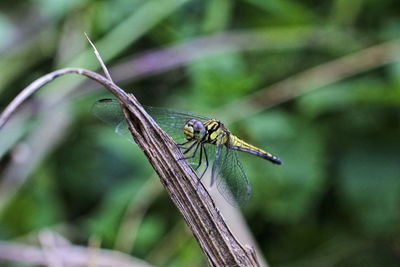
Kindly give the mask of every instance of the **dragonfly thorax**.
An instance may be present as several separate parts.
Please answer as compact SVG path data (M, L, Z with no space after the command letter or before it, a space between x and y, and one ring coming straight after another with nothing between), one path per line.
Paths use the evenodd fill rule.
M206 129L204 125L201 121L195 119L191 119L186 123L183 130L184 130L185 138L188 140L199 140L203 138L206 134Z

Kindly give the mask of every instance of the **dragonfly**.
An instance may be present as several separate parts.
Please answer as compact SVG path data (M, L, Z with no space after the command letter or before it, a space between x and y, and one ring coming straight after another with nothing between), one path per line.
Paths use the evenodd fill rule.
M212 160L210 187L216 184L219 192L232 206L239 207L243 206L249 199L251 195L251 186L238 156L238 151L248 153L267 160L274 164L283 164L279 158L264 150L250 144L237 137L229 131L221 121L194 114L193 113L149 106L144 106L145 109L160 127L174 140L184 156L183 158L198 172L200 181L208 169ZM92 113L98 118L107 124L113 126L117 134L129 137L130 135L127 124L122 113L119 102L115 99L111 98L104 98L95 102L92 107Z

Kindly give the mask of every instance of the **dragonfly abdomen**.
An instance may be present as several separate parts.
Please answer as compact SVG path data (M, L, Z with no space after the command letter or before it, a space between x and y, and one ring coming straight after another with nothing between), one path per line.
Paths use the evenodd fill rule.
M233 135L231 135L230 138L230 144L229 144L231 148L236 150L249 153L268 160L275 164L282 164L282 161L277 157L266 151L252 145L248 143Z

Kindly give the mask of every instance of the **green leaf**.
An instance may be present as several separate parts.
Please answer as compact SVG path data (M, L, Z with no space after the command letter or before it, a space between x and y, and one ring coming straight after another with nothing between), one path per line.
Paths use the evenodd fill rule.
M400 147L397 141L388 139L389 140L375 140L372 142L365 140L346 149L343 157L340 161L339 176L338 184L339 190L338 196L344 208L348 211L348 215L352 217L356 224L367 233L376 234L384 234L388 235L397 229L400 218L400 212L397 205L400 201L400 157L398 153Z

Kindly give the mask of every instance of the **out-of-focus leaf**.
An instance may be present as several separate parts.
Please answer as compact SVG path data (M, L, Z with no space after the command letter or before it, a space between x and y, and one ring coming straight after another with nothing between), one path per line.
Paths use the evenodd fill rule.
M232 14L231 12L234 2L230 1L220 0L214 1L209 1L207 5L207 11L203 26L205 32L211 32L223 30L227 27Z
M250 141L278 156L282 159L283 165L274 165L262 159L251 157L251 164L244 164L248 171L251 182L253 186L253 203L262 203L263 205L258 207L269 219L279 222L293 222L298 220L310 211L314 206L314 201L319 197L322 192L321 187L324 183L326 177L323 170L325 163L321 135L317 127L309 123L303 125L300 120L281 113L269 113L264 115L256 116L245 121L245 128ZM250 157L246 157L246 161L250 161ZM245 157L241 155L242 160Z
M300 98L297 103L299 105L299 109L309 115L314 116L320 115L322 113L332 111L336 111L345 108L350 105L354 103L354 99L351 92L351 87L347 85L340 84L336 84L323 89L312 92Z
M400 218L400 212L397 205L400 201L400 153L400 144L395 139L389 138L370 142L367 140L359 141L350 147L344 148L343 158L340 160L339 177L338 183L339 189L338 196L344 208L348 211L350 216L354 219L356 224L367 233L388 235L397 229Z
M315 79L326 79L324 71L332 64L350 75L344 80L290 100L274 109L231 125L230 111L213 114L218 118L225 119L233 133L253 144L266 149L280 157L285 164L278 166L251 155L239 153L253 188L253 196L244 209L248 218L248 224L272 266L398 266L399 212L398 158L400 129L400 64L381 65L382 60L394 61L400 51L396 46L376 54L367 52L379 48L383 42L400 38L399 0L363 1L329 1L262 0L230 1L144 0L86 1L50 0L19 1L5 0L0 3L0 32L3 48L0 58L0 86L2 106L34 79L58 66L100 68L91 48L81 51L86 41L82 33L84 27L96 45L106 64L119 64L128 55L137 55L147 51L156 57L110 71L115 80L122 76L131 84L120 84L132 91L141 103L172 108L179 107L212 117L211 107L217 109L227 103L235 103L253 92L290 78L312 67L322 71ZM142 152L91 116L89 103L85 100L74 102L74 123L58 133L63 142L50 148L45 131L34 132L36 149L45 148L49 156L43 161L28 161L34 170L26 185L12 198L0 218L0 235L4 238L16 237L60 224L67 224L75 234L66 236L74 243L85 243L89 236L99 236L103 247L129 248L129 242L133 242L133 254L146 257L159 248L161 266L204 266L204 257L190 235L177 226L177 231L169 231L182 220L166 198L152 198L142 220L137 239L133 240L135 231L127 238L116 237L127 205L136 205L135 196L145 200L144 184L153 172ZM63 104L78 81L61 78L38 93L51 92L47 97L32 98L34 104L42 104L52 98L57 105ZM354 76L346 66L342 67L340 58L355 52L363 53L367 61L377 66ZM25 126L15 126L13 131L2 130L0 145L3 152L24 138L31 139L29 124L21 122ZM158 57L157 50L180 42L174 53ZM10 159L11 155L0 159L0 187ZM236 43L231 43L203 34L217 32ZM236 105L235 112L246 114L246 105ZM148 77L156 66L164 66L156 76ZM179 62L168 66L168 56ZM124 218L125 226L136 219ZM144 74L139 82L136 70ZM56 125L56 121L46 121L49 126ZM28 111L28 118L34 117L34 112ZM275 94L287 93L286 89Z
M138 235L136 240L137 248L136 252L143 255L146 252L153 247L155 242L156 243L163 237L162 233L166 230L165 225L166 227L165 220L157 216L150 216L145 218L138 231Z
M269 1L259 0L247 0L247 2L251 3L256 6L278 17L284 19L288 22L292 22L303 23L314 20L317 18L316 14L311 12L307 7L296 1L284 0Z
M2 50L9 45L9 43L12 39L12 26L8 18L3 15L0 12L0 36L3 41L0 44L0 55L2 51Z
M59 16L61 16L65 14L65 12L72 9L80 4L85 3L83 2L88 2L89 0L82 1L78 0L35 0L33 1L37 2L37 6L47 15L54 16L54 15Z
M113 245L121 223L121 219L128 205L135 197L138 192L143 186L145 181L142 179L134 179L136 177L132 177L133 179L121 184L108 193L108 195L98 207L97 211L85 222L87 232L101 238L103 244L110 247Z
M365 78L349 82L345 82L332 85L317 91L312 92L300 98L297 103L299 110L312 117L317 117L324 114L331 113L340 112L345 110L352 109L357 105L361 107L367 105L377 107L381 105L386 105L391 106L396 105L400 105L400 87L392 86L379 79Z
M47 168L42 168L40 172L35 175L14 197L7 207L3 211L0 215L0 238L3 239L13 238L22 234L26 234L37 229L48 227L57 223L61 223L64 218L64 213L60 207L62 207L62 202L59 197L56 186L54 182L54 173L52 167L47 166Z
M251 72L239 54L235 53L230 53L210 58L200 60L190 64L189 69L190 76L193 83L193 91L190 97L190 101L195 105L207 105L220 106L231 101L244 93L249 91L257 81L259 77L258 75Z
M181 252L176 259L175 258L173 262L171 262L169 266L198 266L198 267L206 265L205 259L198 245L195 241L194 239L189 239L181 248Z
M335 0L334 3L333 13L334 21L335 23L348 25L354 23L362 7L364 1L362 0L354 0L350 2L345 0Z

